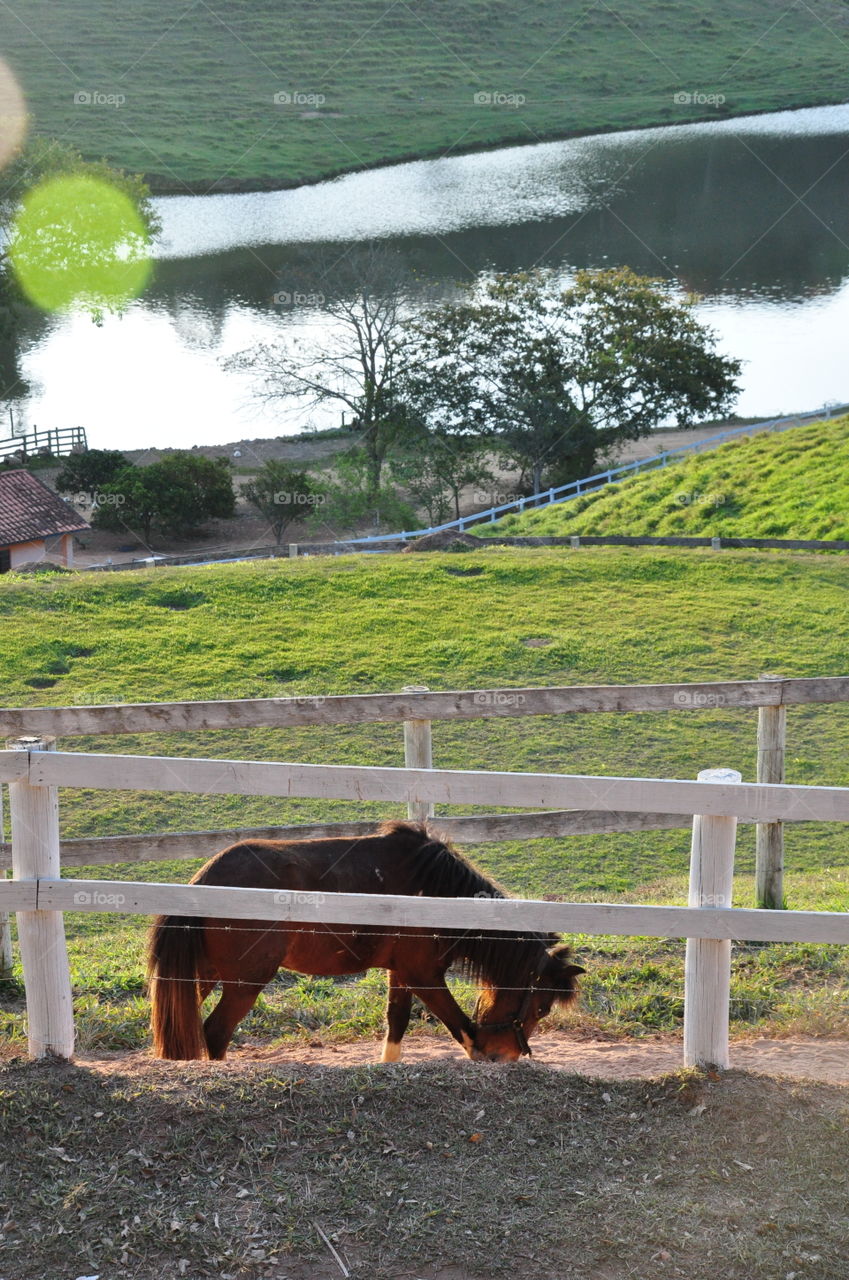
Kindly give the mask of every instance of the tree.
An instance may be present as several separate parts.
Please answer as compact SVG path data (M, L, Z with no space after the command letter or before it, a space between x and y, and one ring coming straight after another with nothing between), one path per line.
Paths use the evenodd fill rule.
M331 324L322 329L321 342L262 345L229 358L225 367L261 374L261 385L256 395L266 402L294 396L308 408L333 402L348 412L366 461L365 486L367 496L374 502L381 488L383 468L389 451L407 429L405 407L394 388L411 345L406 312L412 281L398 254L380 244L368 243L331 256L309 257L285 279L288 287L274 295L279 305L288 308L305 304L320 308Z
M68 455L55 481L55 488L60 492L83 493L94 496L105 485L111 482L119 472L130 465L124 454L116 450L106 450L90 449L82 452Z
M314 511L311 522L313 528L332 529L335 537L339 537L341 531L349 532L368 520L377 529L383 521L389 529L413 528L416 523L415 510L400 497L393 485L382 481L379 489L375 492L369 482L370 463L363 449L353 449L337 456L335 463L336 478L327 483L324 492L325 503Z
M473 485L480 489L493 484L495 478L486 458L492 443L481 437L446 432L438 429L429 431L423 426L418 433L405 435L390 459L390 473L417 505L425 510L432 524L439 524L452 517L460 519L460 496L463 489Z
M306 471L297 470L282 460L268 460L252 481L243 487L244 496L267 520L274 534L276 543L280 544L284 532L290 524L304 519L323 503L324 495Z
M147 467L127 466L99 490L92 523L97 527L134 533L140 531L145 543L149 543L153 530L174 536L183 536L195 530L208 518L229 518L235 513L235 498L228 459L208 459L201 455L183 451L178 451Z
M726 410L736 394L740 362L715 353L715 336L693 316L694 298L677 301L663 282L641 277L626 268L578 272L573 284L563 287L549 269L481 277L462 301L435 306L417 325L419 362L408 362L402 392L426 421L447 434L473 432L495 439L529 477L534 491L542 489L545 474L561 483L585 475L621 441L638 438L672 417L683 427Z

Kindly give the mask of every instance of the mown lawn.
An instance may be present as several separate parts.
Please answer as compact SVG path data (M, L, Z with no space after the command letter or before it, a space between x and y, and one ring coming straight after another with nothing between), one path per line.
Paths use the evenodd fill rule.
M436 689L750 678L767 669L790 676L846 674L847 557L606 549L492 550L467 554L319 559L0 582L3 687L7 706L389 691L417 682ZM703 712L501 719L434 724L436 766L690 778L704 767L726 764L754 778L756 713L729 709ZM486 845L469 851L482 867L518 895L670 902L683 900L690 842L684 830ZM94 788L60 795L62 831L69 837L387 816L394 807L350 802L98 791ZM839 1032L845 1028L847 962L841 949L797 947L738 949L732 1010L737 1030L764 1025ZM141 984L144 921L112 917L67 917L83 1047L143 1044L147 1011ZM679 1027L683 944L647 940L577 939L588 968L582 1015L586 1025L618 1034ZM400 724L66 740L66 749L344 763L400 764L403 760ZM245 1028L247 1034L345 1036L379 1027L383 977L374 975L348 987L287 976L275 982ZM788 823L786 889L791 907L849 908L849 840L843 827ZM849 786L846 706L790 708L788 781ZM79 871L74 875L184 881L197 865L179 861ZM740 827L736 903L752 905L753 827ZM5 1034L21 1036L20 991L12 983L3 1002ZM457 576L458 567L480 569L476 576Z
M329 0L319 7L307 0L232 0L224 7L179 0L166 8L157 0L118 7L106 0L52 0L47 27L42 0L20 0L0 14L0 47L20 82L37 131L77 145L86 155L144 173L158 190L205 189L218 182L226 189L292 185L393 160L597 131L842 101L845 96L845 42L849 28L842 8L824 0L778 12L753 0L719 0L708 12L695 0L623 0L613 7L572 0L538 0L531 10L493 0L443 0L387 6L379 0Z
M515 535L665 535L791 538L832 541L849 540L849 416L829 422L819 422L773 434L765 432L735 440L661 469L612 484L567 502L505 518L495 524L484 524L474 530L484 537L496 533Z

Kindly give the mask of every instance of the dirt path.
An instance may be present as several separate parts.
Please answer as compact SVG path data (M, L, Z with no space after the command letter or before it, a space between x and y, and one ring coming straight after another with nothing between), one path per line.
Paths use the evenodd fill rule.
M609 1080L658 1076L678 1070L682 1064L681 1041L665 1038L638 1041L580 1041L563 1032L553 1032L533 1038L534 1061L554 1069ZM762 1038L731 1043L731 1063L734 1068L763 1074L849 1085L849 1041L774 1039ZM242 1066L304 1064L312 1066L352 1067L377 1062L379 1055L379 1041L361 1040L336 1045L314 1044L272 1049L247 1045L232 1052L226 1063L216 1069L231 1072L238 1071ZM463 1052L449 1040L423 1037L408 1037L404 1045L404 1063L411 1064L439 1060L464 1060ZM143 1071L151 1061L146 1052L100 1057L81 1055L77 1062L94 1070L130 1072Z

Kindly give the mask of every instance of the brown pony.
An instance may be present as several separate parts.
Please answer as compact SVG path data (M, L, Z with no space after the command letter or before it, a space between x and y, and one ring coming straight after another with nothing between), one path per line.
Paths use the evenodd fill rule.
M530 1052L527 1039L555 1002L566 1004L576 996L575 976L585 971L568 962L569 949L552 935L403 928L160 916L153 924L147 968L152 985L152 1029L156 1056L171 1059L223 1058L235 1029L280 967L311 975L338 976L381 966L388 971L387 1032L381 1056L384 1063L400 1059L400 1043L409 1022L414 994L441 1020L471 1058L510 1061ZM193 878L191 883L275 889L298 893L339 892L460 897L502 897L507 896L451 847L432 837L423 826L389 821L368 837L284 842L253 840L235 844L213 857ZM472 1022L459 1007L445 983L445 973L454 965L482 987ZM201 1026L199 1007L219 980L223 989L218 1003Z

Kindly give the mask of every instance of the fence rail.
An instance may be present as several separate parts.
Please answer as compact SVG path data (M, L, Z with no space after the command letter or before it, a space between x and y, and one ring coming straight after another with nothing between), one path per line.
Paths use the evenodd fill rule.
M324 838L356 838L374 832L374 821L339 821L256 828L232 828L198 832L182 832L67 839L61 839L62 866L75 867L129 863L206 859L213 853L232 844L257 839L282 841ZM690 825L686 816L677 814L630 813L615 811L608 813L585 810L547 811L513 814L487 814L469 817L441 816L431 820L433 826L453 843L461 845L557 838L580 835L686 828ZM11 868L11 845L0 842L0 872Z
M382 694L311 696L281 698L0 709L0 738L29 734L49 734L58 736L216 730L263 727L272 728L417 720L477 719L570 713L692 711L849 702L849 676L822 677L668 684L510 688L437 692L429 691Z
M140 915L175 914L198 918L209 917L322 924L390 926L399 928L530 931L609 936L640 936L770 942L807 942L849 944L849 915L840 912L768 911L737 908L553 902L524 899L456 899L346 893L314 894L263 889L97 880L40 879L23 888L11 881L0 886L0 903L8 910L15 901L18 909L87 913L104 911Z
M727 782L716 783L706 794L698 782L685 780L508 772L494 772L208 759L11 750L0 752L0 781L26 781L34 787L66 787L210 794L234 794L412 803L427 801L456 805L487 804L614 811L717 815L758 822L849 821L849 788Z

